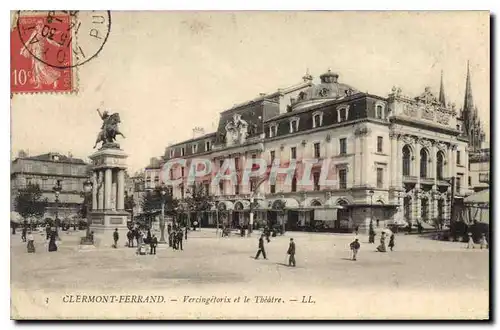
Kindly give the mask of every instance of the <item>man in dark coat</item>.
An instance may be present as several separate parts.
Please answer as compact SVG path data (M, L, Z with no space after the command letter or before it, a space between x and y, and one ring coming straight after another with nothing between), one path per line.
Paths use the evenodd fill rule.
M255 257L257 260L262 252L263 258L267 260L267 258L264 245L264 236L263 233L259 239L258 251Z
M22 229L22 235L21 237L23 242L26 242L27 229L27 225L24 225Z
M183 250L183 245L182 243L184 234L182 230L182 228L179 228L178 232L177 230L177 235L178 249L180 246L180 250Z
M289 256L289 266L293 266L294 267L296 266L295 255L295 250L296 252L295 246L295 242L294 244L293 238L290 238L290 242L289 247L287 253Z
M152 254L156 255L156 248L158 244L158 242L157 238L153 233L150 243L150 254Z
M119 239L119 235L118 230L116 227L115 230L113 234L113 238L114 242L113 247L116 248L117 248L117 244Z
M133 242L134 238L134 234L132 230L129 229L128 234L127 232L128 245L129 247L133 247L134 246Z

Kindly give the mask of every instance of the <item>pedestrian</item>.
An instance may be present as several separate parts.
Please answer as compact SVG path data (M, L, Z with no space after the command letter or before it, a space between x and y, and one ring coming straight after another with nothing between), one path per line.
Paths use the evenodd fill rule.
M184 234L183 233L182 228L179 228L177 232L177 237L178 245L178 249L180 246L180 250L183 250L183 245L182 243Z
M263 258L267 260L267 258L264 245L264 235L263 233L259 239L258 251L255 257L257 260L262 252Z
M119 239L119 235L118 230L116 227L115 230L113 234L113 239L114 241L113 248L117 248L118 241Z
M369 243L374 244L375 242L375 238L376 234L373 228L373 224L374 223L370 222L369 229Z
M295 249L295 244L292 237L290 240L289 247L287 253L289 256L289 264L287 265L295 267L296 266L295 255L296 247Z
M482 235L480 241L480 249L484 249L483 248L487 249L488 247L488 242L487 242L485 233L482 233Z
M45 229L46 231L46 240L49 240L50 238L50 226L51 225L47 224Z
M350 244L350 248L352 252L352 260L355 261L356 261L357 254L360 248L360 244L358 238L357 238L352 242Z
M150 246L150 254L155 255L156 255L156 249L158 242L157 237L153 234L151 239Z
M376 220L376 225L378 229L379 227L379 221L381 220L377 219Z
M134 243L133 245L134 236L133 231L129 229L128 233L127 234L128 243L128 247L133 247Z
M22 233L21 237L23 242L27 242L26 241L27 228L25 224L22 229Z
M393 251L393 249L395 245L395 235L396 234L392 233L389 240L389 244L388 245L391 251Z
M472 233L469 232L468 235L468 240L467 249L472 249L470 248L474 249L475 248L474 241L472 237Z
M355 235L358 236L359 230L359 226L356 226L355 229Z
M377 251L380 252L386 252L385 239L385 232L382 232L380 241L380 245L377 247Z
M31 230L28 234L27 241L27 252L30 253L35 253L34 238L31 232Z
M264 232L266 239L269 244L270 241L270 236L271 234L270 229L267 225L264 230Z
M187 232L188 234L188 226L186 226L185 229L184 237L186 241L188 237Z
M56 252L58 249L56 243L56 233L54 232L52 232L50 236L49 244L48 247L48 251L51 252Z

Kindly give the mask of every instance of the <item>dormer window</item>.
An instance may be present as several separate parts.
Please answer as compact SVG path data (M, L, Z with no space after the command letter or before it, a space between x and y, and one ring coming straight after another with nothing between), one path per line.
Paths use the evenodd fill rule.
M193 155L195 153L197 153L198 144L197 146L197 144L193 144L192 147L192 151Z
M169 154L171 159L172 158L173 158L175 153L175 149L170 149Z
M206 141L205 144L205 151L209 151L211 149L211 145L210 141Z
M307 93L303 91L299 93L298 96L298 101L305 100L307 95Z
M290 133L294 133L298 131L299 125L299 118L294 117L294 118L291 119L289 124L290 126Z
M314 128L322 126L323 118L323 113L321 112L317 112L313 113L313 128Z
M337 109L337 120L339 123L342 122L346 121L348 118L348 116L349 106L342 106L338 108Z
M269 137L273 137L277 136L277 132L278 126L277 124L271 124L269 127Z
M183 146L181 149L181 156L185 156L185 149Z
M377 103L375 109L375 115L376 119L385 119L385 106L383 104L379 103Z
M57 155L53 155L52 158L53 161L59 161L59 156Z

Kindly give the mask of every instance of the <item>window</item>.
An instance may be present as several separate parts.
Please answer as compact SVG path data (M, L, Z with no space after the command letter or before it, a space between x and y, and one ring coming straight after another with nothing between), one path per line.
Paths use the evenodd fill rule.
M436 172L438 181L439 180L443 180L444 176L444 156L442 152L438 152L437 155Z
M318 172L314 172L313 174L313 178L314 188L313 186L314 191L319 191L320 189L319 181L320 177L320 173Z
M420 177L423 178L427 178L427 171L428 155L426 150L424 149L423 148L420 152Z
M468 178L468 185L471 186L472 184L472 179L470 175Z
M339 177L339 189L347 189L347 169L343 168L345 169L341 169L338 171Z
M461 152L457 150L456 155L456 159L457 165L461 165Z
M314 156L315 158L319 158L321 157L320 154L320 143L314 143Z
M348 114L349 106L342 106L338 108L337 109L337 122L343 122L347 120L348 118Z
M198 145L197 144L193 144L192 147L192 153L196 153L198 148Z
M224 163L224 161L222 158L219 162L219 167L222 168Z
M273 194L276 192L276 185L272 184L274 185L270 185L270 193Z
M429 219L429 209L428 200L429 199L425 198L421 200L421 212L422 218L424 221L428 221Z
M271 151L270 152L270 156L271 164L274 163L275 155L275 151L273 150Z
M377 138L377 152L382 153L383 151L383 137L379 136Z
M377 188L383 188L383 181L384 169L382 168L377 168Z
M240 161L239 157L235 157L234 159L235 165L235 169L238 171L240 167L239 164L239 159Z
M273 137L277 136L277 130L278 126L277 124L273 124L269 126L269 137Z
M33 184L32 179L33 178L26 178L26 186L32 185Z
M205 151L209 151L211 148L211 143L210 141L206 141L205 144Z
M185 168L183 167L181 167L181 177L184 177L185 172Z
M458 176L456 178L456 192L459 193L460 193L461 189L461 178L462 177Z
M170 149L169 154L170 154L170 158L173 158L175 153L175 149Z
M340 154L343 155L347 153L347 143L346 138L341 138L340 140L339 138L340 150Z
M170 168L170 172L169 170L170 174L170 180L173 180L174 178L174 173L173 168Z
M48 180L47 178L43 178L42 181L41 189L43 190L47 190L49 189Z
M321 113L314 113L313 116L313 128L319 127L322 126L323 116L323 114Z
M224 193L224 183L223 181L219 181L219 194L223 195Z
M383 109L382 105L377 105L376 108L376 118L379 119L383 119Z
M181 156L184 156L185 154L185 149L183 146L181 149Z
M296 192L297 190L297 180L295 176L292 179L291 188L291 192Z
M290 133L293 133L298 131L299 123L299 119L297 118L293 119L291 119L290 122Z
M32 164L27 164L25 165L26 171L27 172L32 172L33 170Z
M411 220L411 216L412 202L410 197L405 197L404 200L404 219L407 221Z
M250 181L250 192L254 192L255 191L256 183L255 179L253 177Z
M42 173L48 173L48 166L46 165L42 165Z
M233 187L235 187L235 195L239 195L239 185L237 184Z
M403 160L402 158L403 164L403 176L410 176L411 170L411 152L409 146L408 147L407 145L403 147L402 154Z
M181 190L181 198L184 198L185 192L184 186L182 185L180 186Z
M159 176L157 175L156 174L154 178L155 184L159 183Z
M291 159L296 159L296 147L291 147Z

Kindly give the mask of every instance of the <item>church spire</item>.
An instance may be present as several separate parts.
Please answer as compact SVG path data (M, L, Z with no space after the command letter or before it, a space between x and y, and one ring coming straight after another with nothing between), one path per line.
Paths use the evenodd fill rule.
M443 78L443 70L441 70L440 90L439 93L439 102L442 106L446 106L446 101L444 89Z
M472 93L471 82L470 72L469 61L467 61L467 70L466 85L464 101L463 112L464 121L466 132L470 129L470 125L472 124L470 121L471 118L474 110L474 105Z

